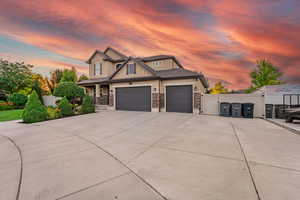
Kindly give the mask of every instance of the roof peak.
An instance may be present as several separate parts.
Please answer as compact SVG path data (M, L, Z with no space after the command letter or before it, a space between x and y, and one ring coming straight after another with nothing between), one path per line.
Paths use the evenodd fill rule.
M104 51L105 56L108 50L110 50L117 54L118 55L123 58L127 58L127 56L121 53L114 48L113 48L110 46L108 46Z

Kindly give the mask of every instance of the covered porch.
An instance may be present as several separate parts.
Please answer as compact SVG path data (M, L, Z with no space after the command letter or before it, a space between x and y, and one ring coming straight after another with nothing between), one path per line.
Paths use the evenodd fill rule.
M93 98L93 102L98 105L109 105L109 91L110 93L109 87L109 83L108 83L104 80L99 81L98 79L92 80L94 79L89 79L91 80L82 81L78 83L81 86L85 88L86 94L87 94Z

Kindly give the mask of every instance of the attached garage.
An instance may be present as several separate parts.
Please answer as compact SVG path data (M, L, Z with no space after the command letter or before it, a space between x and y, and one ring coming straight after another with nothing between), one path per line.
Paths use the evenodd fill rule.
M193 89L192 85L179 85L177 86L166 86L166 111L169 112L175 112L192 113L193 111Z
M128 87L116 88L116 108L117 110L136 111L147 111L151 112L151 87L149 86L145 86L141 87Z

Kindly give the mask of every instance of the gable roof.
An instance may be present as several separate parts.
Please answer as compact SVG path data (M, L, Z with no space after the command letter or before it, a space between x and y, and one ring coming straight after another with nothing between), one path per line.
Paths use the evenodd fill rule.
M160 60L171 59L181 68L183 68L183 67L180 62L175 58L177 57L170 55L158 55L154 56L144 57L138 58L145 62L156 61Z
M157 76L156 71L147 65L139 59L138 58L128 57L126 61L111 75L109 79L111 79L125 66L128 62L132 60L133 61L138 64L146 70L148 71L156 77Z
M110 50L114 52L114 53L118 55L122 58L127 58L127 56L123 54L111 47L107 47L104 52L104 54L108 55L107 54L107 52Z
M95 51L92 55L86 62L88 64L90 64L93 57L98 53L104 56L105 59L107 59L111 58L104 53L98 50L95 50Z
M128 57L114 49L110 47L107 47L104 52L102 52L98 50L95 51L92 56L88 59L87 63L89 64L91 63L91 59L98 53L104 56L104 60L109 61L115 63L120 62L124 62L112 75L106 78L106 80L94 79L89 80L85 81L82 81L78 84L86 84L100 82L111 82L113 77L131 60L138 64L153 75L154 76L137 78L135 79L139 79L147 80L154 79L160 79L164 80L173 79L198 78L199 78L204 86L204 87L208 88L209 87L207 79L206 79L202 73L194 72L183 68L183 67L179 61L177 60L175 56L169 55L160 55L145 57L140 57L136 58L132 57ZM166 59L172 59L180 68L175 69L161 70L157 71L152 68L145 63L146 62L156 61L160 60L164 60ZM113 51L115 53L121 57L122 58L116 59L114 59L107 55L107 53L109 50Z

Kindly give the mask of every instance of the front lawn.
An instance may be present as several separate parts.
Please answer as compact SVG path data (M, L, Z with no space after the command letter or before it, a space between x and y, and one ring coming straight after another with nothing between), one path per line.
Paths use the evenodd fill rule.
M13 120L17 120L22 118L23 109L20 109L16 110L12 110L0 111L0 122Z

